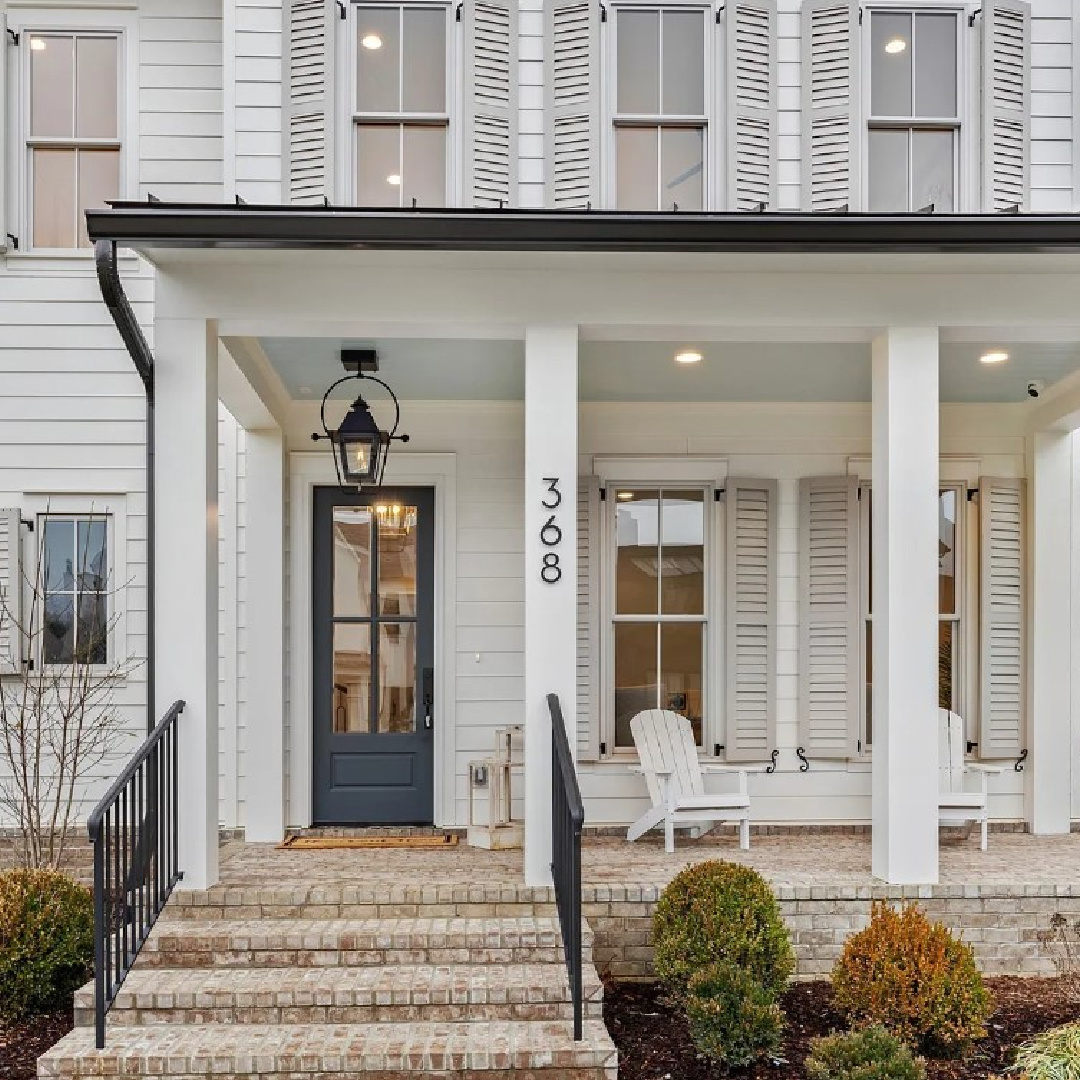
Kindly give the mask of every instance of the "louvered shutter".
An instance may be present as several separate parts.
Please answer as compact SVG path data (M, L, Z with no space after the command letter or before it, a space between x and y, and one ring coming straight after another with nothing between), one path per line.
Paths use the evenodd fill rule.
M577 756L579 761L597 760L599 756L599 605L594 596L593 584L597 579L600 564L599 529L600 512L599 483L596 477L586 476L578 480L577 531L578 582L577 609Z
M319 204L326 200L333 202L334 150L333 111L336 25L339 20L339 9L334 0L288 0L285 42L284 149L285 153L284 186L288 203Z
M1030 117L1030 6L1022 0L985 0L982 6L982 40L984 212L996 212L1016 206L1026 210L1029 201Z
M802 8L802 204L804 209L812 211L836 210L846 205L853 210L859 207L861 142L859 8L855 0L804 0Z
M22 619L21 612L22 580L20 550L20 511L15 508L0 508L0 675L19 674L22 670L23 643L21 631Z
M725 713L725 750L728 761L765 760L775 745L776 629L777 497L778 486L776 480L728 479L725 492L726 522Z
M545 0L545 170L546 202L549 207L569 209L599 206L599 22L600 6L597 0Z
M979 488L980 542L980 692L979 757L991 759L1019 756L1023 745L1026 689L1025 679L1024 618L1025 595L1024 482L1017 479L981 478Z
M731 0L726 9L727 20L725 46L727 85L727 143L726 150L727 206L733 210L753 210L763 203L769 210L777 207L777 13L775 0Z
M799 614L800 636L799 665L799 741L807 756L840 759L854 756L858 750L860 667L859 541L858 478L853 476L803 478L800 482L799 523Z
M6 163L8 159L6 151L7 119L7 57L10 40L7 34L7 24L5 12L0 11L0 163ZM7 171L6 164L0 164L0 253L8 247L7 204L6 175Z
M517 160L517 70L518 36L516 0L465 0L463 12L465 43L465 113L463 158L465 163L463 190L466 205L489 208L513 205L516 197Z

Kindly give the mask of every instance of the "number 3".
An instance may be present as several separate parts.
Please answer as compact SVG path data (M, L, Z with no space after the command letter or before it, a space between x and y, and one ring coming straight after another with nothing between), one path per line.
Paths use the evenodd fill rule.
M554 497L553 503L547 499L542 500L542 507L549 510L555 510L561 505L562 499L562 495L557 486L560 483L559 478L544 478L544 482L548 485L548 491L550 495Z

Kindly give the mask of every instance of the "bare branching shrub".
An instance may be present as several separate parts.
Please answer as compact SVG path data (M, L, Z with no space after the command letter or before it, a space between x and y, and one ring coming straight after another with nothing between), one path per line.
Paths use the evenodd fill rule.
M0 816L15 827L17 861L26 868L60 868L90 779L125 740L126 733L115 691L139 664L134 658L113 656L109 646L118 618L118 599L123 592L108 571L105 542L84 543L78 531L74 559L60 558L46 546L46 529L36 533L36 555L29 572L23 571L23 604L17 604L0 589L0 629L15 630L13 640L21 647L22 673L0 678ZM105 517L82 517L71 526L85 535L105 537Z

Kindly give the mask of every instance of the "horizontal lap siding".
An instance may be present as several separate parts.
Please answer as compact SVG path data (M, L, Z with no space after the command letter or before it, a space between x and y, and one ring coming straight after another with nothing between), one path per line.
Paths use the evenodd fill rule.
M1073 0L1032 0L1031 145L1031 210L1035 212L1067 212L1074 209L1074 180L1073 145L1075 106L1073 94L1076 83L1072 66L1075 56Z
M519 59L518 66L519 88L519 149L518 202L523 207L542 207L544 203L544 151L543 24L543 0L520 0L519 13Z
M152 194L163 200L221 202L223 194L223 85L221 4L215 0L190 0L180 7L165 0L142 0L140 6L139 175L140 195Z
M87 510L96 501L122 494L126 501L126 585L116 603L124 616L127 652L138 659L146 655L146 517L144 427L145 405L141 383L100 298L96 277L88 267L0 259L0 506L27 506L27 497L55 493L85 496ZM94 769L79 797L78 814L84 818L145 734L145 666L139 666L117 690L114 699L122 718L125 736L112 754ZM125 285L137 317L146 327L152 319L153 281L145 274L125 275ZM22 547L28 560L34 557L36 533ZM0 827L10 824L0 810Z
M255 203L277 203L281 201L282 139L282 5L268 0L233 0L235 22L235 161L236 193L244 200Z

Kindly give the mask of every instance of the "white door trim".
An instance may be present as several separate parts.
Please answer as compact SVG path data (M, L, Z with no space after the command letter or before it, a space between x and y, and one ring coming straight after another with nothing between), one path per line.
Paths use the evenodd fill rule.
M289 453L289 590L288 793L287 821L291 827L308 827L312 821L313 750L312 745L312 560L313 490L316 486L333 485L338 481L328 451ZM435 669L434 813L436 825L455 825L456 733L456 455L452 453L391 453L387 461L385 481L388 485L430 486L435 489L434 645Z

